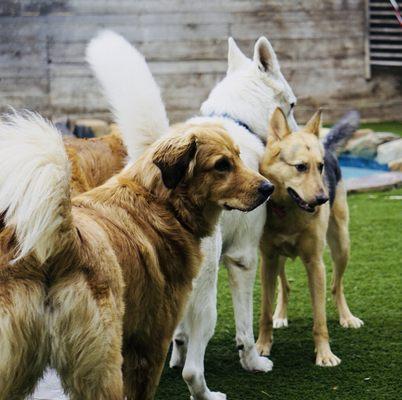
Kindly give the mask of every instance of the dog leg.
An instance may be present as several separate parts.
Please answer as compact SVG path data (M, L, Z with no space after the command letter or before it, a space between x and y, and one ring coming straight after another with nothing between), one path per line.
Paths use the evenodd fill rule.
M45 312L44 307L45 293L40 284L32 281L25 281L21 279L21 284L17 279L11 283L2 281L0 291L0 400L22 400L32 393L38 380L41 378L49 358L48 342L46 336Z
M346 198L346 192L343 186L338 187L329 222L327 238L334 264L332 286L332 293L338 310L341 326L345 328L359 328L364 325L363 321L353 315L348 306L345 296L343 286L343 276L348 262L350 249L350 243L348 225L348 208Z
M170 368L174 368L178 369L183 368L186 358L188 343L188 319L192 317L191 312L186 310L184 317L177 327L174 334L173 338L172 347L172 352L169 364Z
M213 329L209 329L209 333L205 328L202 328L200 323L198 331L193 330L189 340L186 361L182 374L191 394L191 400L226 400L226 395L219 392L211 392L207 386L204 373L204 359L206 347L209 339L213 333ZM208 316L216 319L216 313L214 317L209 311ZM204 323L208 324L207 320L203 318ZM212 328L212 323L209 327Z
M236 328L236 343L239 351L240 363L245 370L253 372L267 372L272 370L273 365L272 361L265 357L261 357L258 353L255 343L253 329L253 291L257 266L257 258L250 252L245 257L238 257L228 254L224 257L225 265L228 271L229 277L229 283L231 290L234 309Z
M279 271L284 268L286 259L273 252L263 248L261 252L262 261L261 266L261 283L262 287L261 308L261 313L259 331L259 336L257 342L257 347L258 353L264 356L269 356L273 342L273 316L272 318L276 283Z
M312 301L314 323L313 332L316 350L317 354L316 359L316 365L320 366L329 367L338 365L341 361L337 356L332 353L329 343L329 337L326 318L326 300L325 296L326 292L326 287L325 266L321 255L317 256L313 256L309 255L307 259L307 256L301 257L306 268L308 276L309 287Z
M146 342L134 337L124 344L123 352L124 356L123 372L124 378L125 400L153 400L158 386L169 346L170 341L158 336L160 332L156 332L155 337L147 338Z
M288 326L287 309L289 299L290 287L286 277L285 264L280 268L279 275L279 281L280 283L278 289L277 303L274 314L273 319L273 328L276 329L286 327Z
M60 376L64 390L68 393L71 400L93 399L102 400L123 400L122 362L121 349L123 306L121 297L108 291L98 289L94 284L90 290L85 275L64 280L63 284L53 287L49 295L52 309L51 320L52 355L51 364L56 370ZM104 285L104 280L100 283Z
M222 400L226 399L226 395L219 392L211 392L207 386L204 374L204 357L207 345L215 330L217 316L216 303L219 262L222 245L222 239L219 226L214 235L203 240L202 243L202 249L204 257L200 272L193 284L193 289L186 310L186 315L182 322L181 327L186 333L185 334L188 339L187 346L187 354L183 370L182 375L190 391L193 400Z

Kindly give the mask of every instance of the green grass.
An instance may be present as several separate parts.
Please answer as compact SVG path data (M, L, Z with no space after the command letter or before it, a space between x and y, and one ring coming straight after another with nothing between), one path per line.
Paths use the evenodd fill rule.
M380 132L392 132L402 136L402 122L398 122L393 121L389 122L367 123L361 123L361 128L367 128Z
M343 360L339 367L331 368L321 368L314 365L312 330L312 316L305 272L299 261L289 262L287 269L292 288L289 313L290 324L289 328L275 331L275 341L272 353L274 368L272 372L265 374L253 374L243 371L239 363L234 341L235 334L232 307L226 271L221 269L219 277L218 322L215 335L208 346L205 365L207 381L211 389L228 393L228 400L263 400L346 399L363 400L402 399L402 248L401 239L402 217L402 200L389 197L402 195L402 189L389 192L351 195L349 199L351 218L352 257L346 273L345 289L350 308L355 315L363 319L366 325L359 330L347 330L340 327L336 311L329 290L327 297L327 311L332 350ZM180 372L165 368L157 396L158 400L167 400L189 399L189 394ZM258 333L260 286L257 278L255 291L254 330ZM326 262L329 282L332 268L327 253Z
M396 134L402 136L402 122L395 121L391 121L389 122L365 123L362 123L360 126L361 129L366 128L371 129L378 132L391 132ZM332 126L325 123L324 127L330 128Z

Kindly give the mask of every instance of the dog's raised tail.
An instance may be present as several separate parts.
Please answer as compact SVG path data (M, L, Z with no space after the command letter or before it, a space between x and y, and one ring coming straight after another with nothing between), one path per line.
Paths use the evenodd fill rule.
M169 123L159 88L154 79L143 56L126 40L121 36L111 31L102 31L98 36L91 40L86 50L86 58L101 86L114 114L115 121L122 132L123 138L128 150L129 157L133 161L141 155L148 146L168 131Z
M353 110L346 113L330 130L323 140L323 144L326 151L335 151L337 147L341 146L358 128L360 123L360 116L359 112Z
M11 113L5 116L0 122L0 212L3 217L4 226L14 228L17 245L15 261L33 252L41 263L53 255L60 246L71 224L71 212L69 182L70 178L70 165L64 147L61 135L56 128L37 114L26 111L22 113Z

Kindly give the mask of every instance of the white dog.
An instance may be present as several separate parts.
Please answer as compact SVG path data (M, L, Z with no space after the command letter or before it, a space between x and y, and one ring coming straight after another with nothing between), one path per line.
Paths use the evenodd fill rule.
M220 259L228 269L234 305L236 324L236 341L242 366L245 370L266 372L272 369L272 362L267 358L259 356L256 349L252 326L253 314L253 289L257 265L257 251L266 216L265 206L246 214L235 211L225 211L222 216L220 226L214 236L203 240L205 258L200 274L194 283L194 288L183 319L175 332L170 367L183 367L183 376L194 400L213 400L226 398L225 394L209 391L204 376L204 356L207 344L214 332L216 320L217 275ZM277 106L286 112L290 126L297 130L297 125L293 117L293 108L297 100L282 74L275 54L268 40L262 36L255 44L253 60L246 57L237 46L233 39L229 39L228 68L227 75L213 90L201 109L202 116L190 120L195 123L207 120L222 123L240 148L241 156L246 165L257 170L264 151L264 144L270 116ZM136 142L151 143L160 132L155 132L155 137L144 136L144 131L149 133L149 126L143 131L140 123L149 125L151 121L145 121L142 116L148 112L140 108L142 95L148 108L152 103L149 91L131 93L126 71L131 71L130 79L139 82L147 80L137 72L136 58L139 54L133 47L123 46L121 37L109 32L93 40L88 48L88 60L97 77L114 112L115 117L126 137L136 135L144 137ZM155 95L154 104L160 109L159 99Z
M203 245L205 258L200 274L194 282L194 288L182 321L175 332L170 367L183 367L183 377L189 388L193 400L221 400L227 398L223 393L211 392L206 385L204 374L204 356L207 345L214 332L216 321L217 276L220 260L227 267L234 305L236 325L236 341L241 364L247 371L266 372L272 370L272 363L268 358L259 356L256 349L253 331L253 289L257 265L257 251L266 216L265 206L246 214L235 211L223 211L220 226L214 236L204 240ZM292 113L296 98L282 74L275 54L269 42L264 36L255 43L253 60L247 58L240 50L233 39L229 38L228 67L227 75L213 90L201 109L202 116L191 119L195 123L207 120L221 123L239 146L242 158L246 165L257 170L264 151L264 144L270 116L277 106L287 113L289 125L294 129L298 129ZM144 71L142 56L120 36L111 32L106 32L93 40L87 48L87 58L104 91L125 139L131 141L127 143L130 157L134 159L151 143L164 133L156 130L152 131L152 126L160 126L159 121L151 120L152 107L162 108L161 100L148 71Z

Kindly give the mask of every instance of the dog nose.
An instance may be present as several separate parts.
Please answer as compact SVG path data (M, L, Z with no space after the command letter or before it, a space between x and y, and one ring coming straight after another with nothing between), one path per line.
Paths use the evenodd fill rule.
M319 205L325 204L329 199L327 195L323 194L321 194L316 197L316 204Z
M273 193L274 189L274 185L273 185L267 181L262 182L258 188L258 192L263 196L266 198L267 198Z

